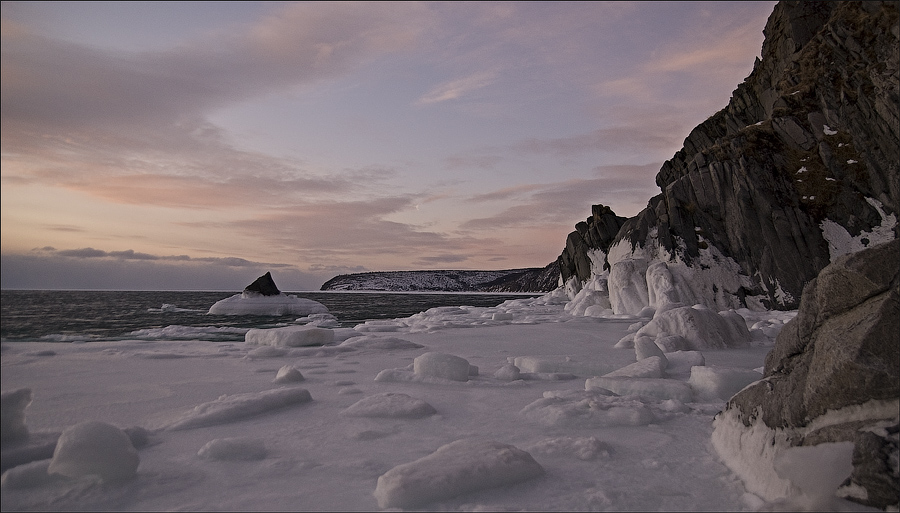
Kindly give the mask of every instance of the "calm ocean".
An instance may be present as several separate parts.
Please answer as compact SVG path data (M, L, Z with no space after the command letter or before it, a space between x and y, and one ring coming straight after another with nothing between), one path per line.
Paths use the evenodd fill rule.
M3 290L0 294L0 338L3 342L26 341L48 341L69 342L139 338L183 338L218 341L243 341L245 329L281 326L292 322L299 316L224 316L206 314L212 304L237 292L129 291L37 291ZM402 318L439 306L470 306L493 307L509 299L530 297L520 294L404 293L350 292L288 292L324 304L344 327L352 327L367 320Z

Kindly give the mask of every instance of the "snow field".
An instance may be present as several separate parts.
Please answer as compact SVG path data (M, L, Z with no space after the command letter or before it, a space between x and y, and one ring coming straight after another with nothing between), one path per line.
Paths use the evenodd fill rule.
M94 420L117 426L150 426L149 443L139 451L140 465L127 487L73 495L74 482L48 473L42 459L4 473L3 509L45 509L49 503L69 509L366 510L388 507L454 510L578 510L741 509L761 504L721 462L709 443L713 417L724 405L723 393L760 366L772 340L761 330L780 314L753 313L758 338L737 348L667 351L648 335L628 348L617 348L617 342L649 325L651 318L631 315L577 316L565 311L564 297L557 292L537 299L512 300L493 308L445 307L406 318L331 330L334 339L322 346L256 345L252 336L244 343L211 343L195 341L130 341L53 346L52 356L37 345L3 350L3 390L30 387L35 398L27 412L27 428L34 434L58 432L78 422ZM713 312L692 317L730 323L728 318ZM179 358L152 358L152 354L178 354ZM426 484L411 475L432 476Z

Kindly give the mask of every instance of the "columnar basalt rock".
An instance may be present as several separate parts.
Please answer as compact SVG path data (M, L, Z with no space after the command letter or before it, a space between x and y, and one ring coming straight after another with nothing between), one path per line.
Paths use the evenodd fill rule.
M628 258L648 244L658 245L661 253L699 269L698 259L708 248L738 264L749 285L725 292L737 297L756 296L765 308L796 309L804 286L845 249L835 239L852 242L855 250L898 236L896 217L900 208L900 78L900 35L897 2L780 2L767 22L761 56L750 75L736 88L728 105L692 130L677 153L663 165L655 180L662 193L650 199L647 208L631 219L616 221L621 228L611 234L616 223L604 224L597 239L584 236L596 227L597 215L577 225L558 261L562 277L576 276L583 281L590 277L591 250L616 248L617 258ZM594 262L594 273L603 271Z

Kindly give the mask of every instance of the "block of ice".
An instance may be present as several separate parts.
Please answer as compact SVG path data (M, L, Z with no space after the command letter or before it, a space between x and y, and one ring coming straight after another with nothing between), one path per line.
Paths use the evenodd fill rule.
M174 421L165 426L166 429L173 430L189 429L232 422L280 409L292 405L306 403L312 400L310 394L307 389L292 387L283 387L260 392L229 395L224 395L213 401L201 404L182 415Z
M262 329L250 329L245 336L245 343L253 345L284 347L320 346L333 343L334 333L329 329L305 325L303 326L289 326L280 328Z
M738 368L696 366L691 368L691 374L688 382L694 391L696 401L726 401L750 383L760 380L763 376L755 370Z
M58 474L72 478L79 478L91 476L97 476L105 482L116 482L128 480L134 477L139 464L138 454L127 434L119 428L106 423L95 421L89 421L77 424L66 429L60 436L52 459L47 470L49 474Z
M664 356L651 356L634 363L626 366L604 375L606 377L623 377L646 378L662 378L667 365L667 361Z
M244 437L234 437L232 438L222 438L213 440L204 445L198 452L198 456L205 459L214 460L237 461L249 461L265 459L267 452L263 441L259 439Z
M688 350L690 349L690 345L684 337L680 335L665 335L656 337L655 344L665 353Z
M341 412L342 415L361 417L411 418L422 418L435 414L436 410L429 404L423 400L400 393L381 393L361 399Z
M434 377L456 381L468 381L469 377L470 365L468 361L458 356L435 352L429 352L415 358L413 370L415 375Z
M443 500L480 490L510 485L542 475L544 470L528 453L513 446L492 441L483 441L464 439L444 445L433 453L418 460L397 466L379 477L374 494L380 508L416 508L432 502Z
M853 471L852 459L854 450L854 442L838 442L836 443L824 443L812 446L789 447L779 452L774 459L774 469L779 476L792 482L801 492L811 509L827 510L830 503L834 501L836 490Z
M666 354L668 365L665 370L667 376L672 377L682 375L686 377L690 375L692 367L705 365L705 359L702 353L698 351L678 351Z
M584 376L594 376L606 374L616 367L605 362L578 359L568 356L522 356L513 358L510 361L524 373L539 374L570 374Z
M663 352L653 339L647 336L636 336L634 342L635 355L637 360L641 360L653 356L657 356L665 361L666 358Z
M311 314L328 313L328 309L321 303L294 295L281 294L268 296L245 291L217 302L209 309L208 314L219 315L269 315L273 316L290 315L306 316Z
M588 378L585 384L586 391L598 388L605 389L623 396L644 396L663 400L674 399L685 403L693 401L693 393L691 388L688 384L678 380L611 376Z

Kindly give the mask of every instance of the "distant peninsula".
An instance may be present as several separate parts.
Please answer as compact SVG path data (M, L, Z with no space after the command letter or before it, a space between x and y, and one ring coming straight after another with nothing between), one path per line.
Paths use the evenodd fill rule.
M339 275L322 284L321 291L377 291L410 292L548 292L559 286L559 270L556 261L545 267L487 271L471 270L434 270L369 272Z

